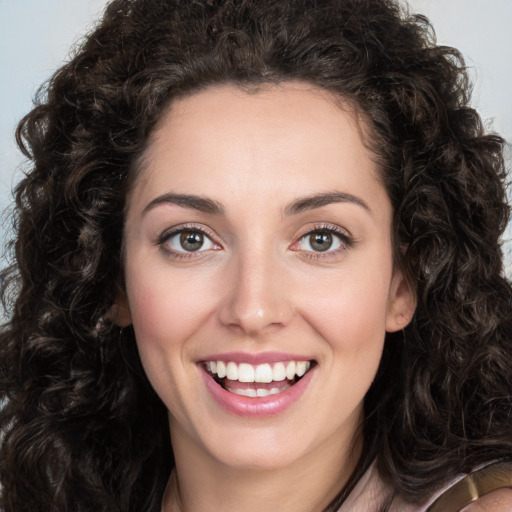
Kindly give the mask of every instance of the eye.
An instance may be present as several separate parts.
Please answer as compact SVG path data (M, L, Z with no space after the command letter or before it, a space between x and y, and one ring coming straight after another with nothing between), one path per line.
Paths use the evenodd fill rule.
M187 253L202 252L214 249L218 249L219 247L212 239L201 230L194 228L184 228L163 236L159 243L167 250L174 253Z
M291 250L307 253L311 253L316 256L326 255L331 255L349 248L353 243L352 238L346 233L332 227L318 227L304 234L291 248Z
M303 250L307 250L319 252L324 252L332 249L336 249L341 246L341 242L338 237L334 236L332 232L326 231L315 231L303 237L300 242L301 247Z

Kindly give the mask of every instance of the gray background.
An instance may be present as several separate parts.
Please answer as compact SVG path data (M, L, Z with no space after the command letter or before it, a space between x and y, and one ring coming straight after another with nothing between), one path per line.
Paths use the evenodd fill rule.
M38 87L65 60L71 46L83 35L89 31L105 6L107 0L0 0L0 209L4 210L11 203L11 190L23 171L23 161L15 146L13 133L17 122L31 107L31 101ZM512 141L512 33L512 0L409 0L411 11L424 13L434 23L439 43L457 47L462 52L471 71L475 86L473 102L489 127L503 135L508 141ZM508 275L512 276L512 257L507 255L511 251L512 243L506 241L512 237L510 228L505 237L505 249ZM0 242L8 238L8 215L4 215L4 221L0 229Z

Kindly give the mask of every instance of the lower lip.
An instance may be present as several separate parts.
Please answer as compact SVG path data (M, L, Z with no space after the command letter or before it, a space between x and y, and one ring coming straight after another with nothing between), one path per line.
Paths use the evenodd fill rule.
M235 394L226 390L213 379L205 370L201 368L201 372L207 388L217 403L227 411L238 416L251 417L266 417L276 415L286 410L300 398L310 383L316 366L307 372L301 379L281 393L264 397L248 397Z

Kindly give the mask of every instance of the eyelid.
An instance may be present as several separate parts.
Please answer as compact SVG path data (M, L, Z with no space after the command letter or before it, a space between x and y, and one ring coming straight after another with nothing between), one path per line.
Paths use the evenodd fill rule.
M356 242L356 241L349 231L336 225L326 223L322 223L307 227L297 236L291 247L292 247L298 244L306 237L316 232L329 232L338 238L341 243L341 247L331 250L327 250L323 252L296 249L296 252L300 253L304 257L317 260L335 256L350 249Z
M353 238L350 232L346 229L334 224L326 223L316 223L306 227L298 234L297 238L299 239L305 236L314 232L323 231L327 231L338 235L345 238L351 239Z
M223 248L217 237L212 231L205 226L187 223L171 227L165 230L158 236L154 242L154 245L158 246L168 254L178 258L196 258L213 249L193 251L178 251L171 248L169 246L165 247L166 241L184 231L196 231L201 233L219 248Z

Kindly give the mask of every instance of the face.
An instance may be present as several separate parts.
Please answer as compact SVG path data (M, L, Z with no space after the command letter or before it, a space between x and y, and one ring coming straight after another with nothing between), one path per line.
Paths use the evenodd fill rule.
M142 362L152 385L168 408L174 451L184 448L210 460L233 467L269 468L286 466L297 461L345 453L351 445L362 414L363 400L379 366L386 331L402 329L413 310L413 299L402 275L393 265L391 235L392 206L370 154L361 141L359 125L350 109L341 109L328 94L302 84L284 84L250 94L228 86L207 89L173 103L154 132L143 165L130 194L125 226L126 303L120 299L119 324L133 323Z

